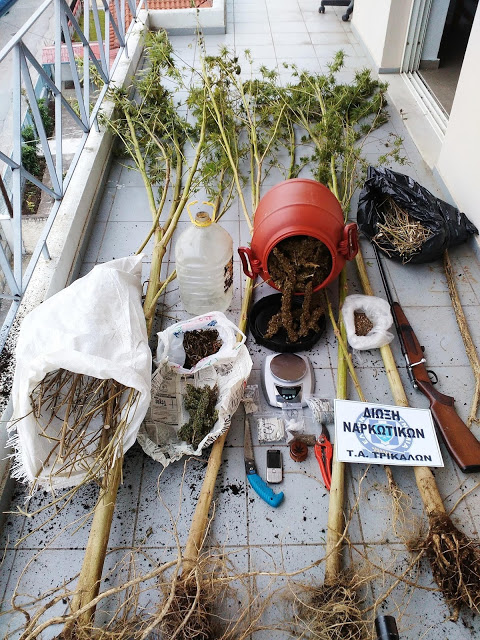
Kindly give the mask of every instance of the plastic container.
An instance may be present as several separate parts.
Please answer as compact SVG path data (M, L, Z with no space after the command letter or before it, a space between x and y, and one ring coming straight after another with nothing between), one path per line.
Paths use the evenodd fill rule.
M294 236L311 236L322 242L329 250L332 260L331 271L325 280L315 287L315 291L326 286L339 275L347 260L353 260L358 250L358 232L356 223L345 224L342 210L339 202L330 190L319 182L308 179L292 179L281 182L267 192L260 202L255 214L251 247L239 247L239 252L245 274L253 279L258 274L274 288L278 289L273 282L268 271L268 260L270 252L284 239Z
M286 331L283 327L271 338L265 338L264 335L267 331L268 325L273 315L279 312L281 308L282 294L279 293L262 297L253 305L249 315L249 328L256 342L261 345L269 349L278 353L294 353L300 351L308 351L316 344L324 332L326 327L326 318L323 314L318 323L319 331L317 332L310 330L307 336L301 338L296 342L289 342ZM293 307L302 308L302 299L297 297L293 299Z
M219 225L205 212L198 212L194 220L189 207L197 202L193 201L186 207L193 225L181 234L176 243L175 250L175 260L181 299L185 309L190 314L199 315L213 311L226 311L231 303L233 292L233 240L229 233Z

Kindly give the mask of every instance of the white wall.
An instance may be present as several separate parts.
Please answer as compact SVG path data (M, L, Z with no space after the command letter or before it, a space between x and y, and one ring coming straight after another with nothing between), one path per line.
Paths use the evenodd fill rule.
M480 173L480 91L479 72L480 50L480 7L476 13L447 129L445 139L436 166L441 177L457 205L480 229L480 199L478 193L478 185Z
M368 50L376 66L381 67L384 48L391 5L394 0L356 0L352 17L352 24Z
M450 2L450 0L433 0L430 13L421 59L424 60L434 61L438 59L438 53Z
M411 8L413 0L355 0L352 24L368 50L378 70L385 72L394 72L400 68L402 61Z

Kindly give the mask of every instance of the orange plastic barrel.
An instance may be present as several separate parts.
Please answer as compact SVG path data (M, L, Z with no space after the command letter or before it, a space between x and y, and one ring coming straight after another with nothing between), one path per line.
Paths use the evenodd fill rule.
M314 289L319 290L327 285L339 275L347 260L353 260L358 250L358 232L356 223L344 224L343 214L340 203L330 190L319 182L308 179L291 179L282 182L270 189L261 200L255 214L251 247L239 247L238 251L242 262L244 274L254 279L258 274L274 288L278 289L272 281L267 268L269 255L276 245L285 239L294 236L311 236L321 241L328 249L332 258L332 268L327 278Z

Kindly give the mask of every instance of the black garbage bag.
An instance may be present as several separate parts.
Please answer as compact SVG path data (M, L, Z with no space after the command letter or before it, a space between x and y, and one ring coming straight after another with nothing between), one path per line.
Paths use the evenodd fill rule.
M410 254L407 259L399 254L398 250L384 238L379 248L388 256L404 262L421 263L434 261L441 258L445 249L463 243L473 234L478 234L478 230L462 212L446 202L436 197L410 177L384 168L380 169L369 167L363 189L360 194L357 215L357 222L361 231L371 240L378 233L377 222L383 223L381 207L389 197L413 219L419 221L423 227L429 231L429 236L418 251Z

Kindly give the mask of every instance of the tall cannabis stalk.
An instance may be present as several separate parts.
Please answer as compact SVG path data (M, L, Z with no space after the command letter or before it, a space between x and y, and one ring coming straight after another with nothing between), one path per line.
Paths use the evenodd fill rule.
M129 90L115 89L109 93L115 105L115 117L103 121L118 137L143 179L152 216L152 228L138 251L143 250L150 238L154 238L150 276L144 303L144 312L148 335L152 330L156 306L159 296L175 275L174 271L162 283L160 278L162 262L176 226L193 188L199 161L204 149L206 126L205 110L203 110L195 127L179 116L171 94L160 83L163 74L179 79L172 58L172 48L164 31L147 34L146 46L149 62L147 70L139 74ZM66 640L74 637L82 630L90 627L95 611L94 605L89 606L98 594L121 474L123 456L119 456L111 472L103 480L104 492L95 510L88 542L75 596L72 600L71 611L80 615L66 624L62 636ZM186 144L192 144L196 138L194 158L185 176L183 170ZM162 216L171 182L172 172L175 176L172 203L166 216Z

